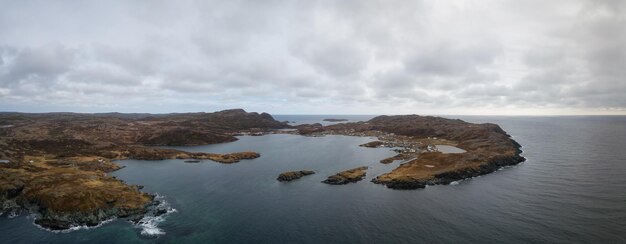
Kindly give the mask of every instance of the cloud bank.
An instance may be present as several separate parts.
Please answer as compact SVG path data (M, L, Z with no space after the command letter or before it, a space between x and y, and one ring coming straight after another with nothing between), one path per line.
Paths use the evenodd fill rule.
M239 107L254 111L288 114L393 114L409 113L432 114L626 114L626 2L621 0L487 1L271 1L0 1L0 111L161 112L208 111Z

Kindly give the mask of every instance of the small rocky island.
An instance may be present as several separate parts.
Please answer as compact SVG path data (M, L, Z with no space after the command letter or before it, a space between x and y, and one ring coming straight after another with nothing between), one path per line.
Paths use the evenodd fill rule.
M324 183L334 185L340 185L357 182L361 180L365 177L368 167L364 166L340 172L334 175L329 176L326 180L322 181Z
M348 119L344 119L332 118L325 118L327 119L323 119L323 121L330 122L342 122L349 121Z
M283 182L288 181L286 182L291 181L302 178L304 176L315 174L315 172L311 170L301 170L299 171L290 171L281 173L277 178L277 180Z

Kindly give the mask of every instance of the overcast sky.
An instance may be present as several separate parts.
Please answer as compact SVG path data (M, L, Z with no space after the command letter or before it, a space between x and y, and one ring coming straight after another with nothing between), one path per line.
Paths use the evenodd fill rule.
M586 0L376 1L361 0L321 1L256 0L244 1L146 1L58 1L0 0L0 111L44 112L50 111L101 112L168 112L211 111L233 108L281 114L626 114L626 0Z

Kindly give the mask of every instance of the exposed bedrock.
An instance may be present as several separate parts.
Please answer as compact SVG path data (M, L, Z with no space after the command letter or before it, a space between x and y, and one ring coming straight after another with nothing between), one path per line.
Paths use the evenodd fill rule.
M290 181L302 178L303 176L315 174L315 172L310 170L301 170L299 171L290 171L281 173L277 178L277 180L282 182L286 181Z
M364 166L340 172L334 175L329 176L326 180L322 181L324 183L334 185L340 185L357 182L361 180L365 177L368 167Z

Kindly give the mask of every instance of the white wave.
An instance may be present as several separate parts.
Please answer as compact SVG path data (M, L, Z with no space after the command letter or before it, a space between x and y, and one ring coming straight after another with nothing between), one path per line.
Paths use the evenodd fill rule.
M141 234L144 235L152 236L165 234L165 233L162 229L158 228L158 224L164 220L163 218L159 216L159 217L148 216L143 218L136 225L142 229Z
M449 183L451 184L449 185L458 185L459 183L459 181L454 181Z
M52 230L39 225L34 222L33 223L36 227L42 230L43 230L54 233L67 233L79 230L83 230L94 229L100 227L117 219L118 218L114 217L113 218L105 220L94 226L80 225L72 225L70 228L62 230Z
M168 215L172 213L177 212L177 210L171 207L167 201L163 200L165 198L157 193L154 199L159 202L157 205L139 221L134 225L137 227L142 229L141 232L142 235L151 236L157 236L167 233L158 227L159 223L163 222ZM159 210L166 210L166 212L158 216L157 217L155 212Z

